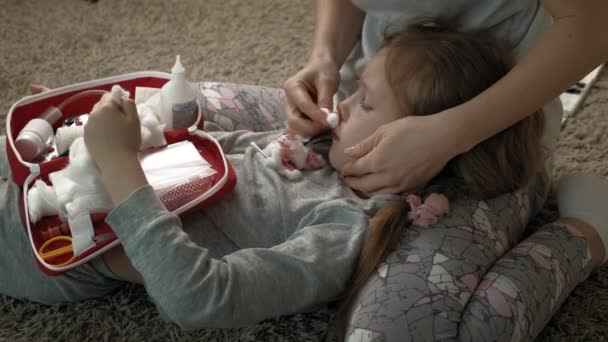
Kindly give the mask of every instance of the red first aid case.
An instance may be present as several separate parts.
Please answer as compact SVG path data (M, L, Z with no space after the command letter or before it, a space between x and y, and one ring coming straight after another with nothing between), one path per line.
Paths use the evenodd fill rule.
M7 142L6 146L8 158L15 182L23 188L21 212L36 261L43 272L49 275L58 275L89 261L114 247L120 243L109 225L104 222L105 213L92 214L90 218L94 233L94 245L75 257L72 251L70 230L67 222L62 222L58 216L46 216L35 223L31 222L28 212L27 194L36 180L42 180L50 185L48 175L65 167L68 162L69 156L57 156L52 159L39 162L27 162L22 159L15 146L15 139L28 122L37 117L47 108L58 105L80 93L92 90L101 90L110 91L113 85L118 84L134 96L136 87L161 88L170 78L170 74L159 72L147 71L126 74L80 83L59 88L43 93L25 97L15 103L9 111L6 123ZM179 215L183 215L192 210L211 204L233 190L236 183L236 176L219 143L212 137L203 131L204 118L199 104L197 122L191 128L164 132L167 145L190 141L201 155L217 172L211 176L188 183L180 184L160 198L169 210ZM56 129L66 120L89 112L102 95L82 96L62 108L62 116L52 128Z

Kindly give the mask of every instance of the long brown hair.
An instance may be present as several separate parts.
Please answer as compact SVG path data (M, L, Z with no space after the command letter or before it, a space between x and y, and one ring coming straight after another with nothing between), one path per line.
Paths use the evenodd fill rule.
M386 35L383 48L387 50L385 70L387 79L403 110L413 115L430 115L459 105L475 97L504 76L512 66L512 62L505 49L487 32L457 32L444 23L436 21L421 20L404 31ZM420 192L422 196L435 192L443 193L451 200L457 196L478 199L486 199L524 187L541 167L542 154L540 142L544 126L544 118L541 112L536 112L464 153L452 159L430 183L433 184ZM412 222L407 218L411 208L404 202L391 204L379 210L372 220L363 243L362 249L345 298L340 304L337 319L338 338L343 340L348 319L358 296L380 263L396 246L403 237L404 231Z

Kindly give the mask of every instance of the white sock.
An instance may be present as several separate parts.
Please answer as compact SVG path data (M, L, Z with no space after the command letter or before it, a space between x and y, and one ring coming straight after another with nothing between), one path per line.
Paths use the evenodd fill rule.
M556 191L558 206L561 217L569 217L579 219L591 225L595 229L599 236L605 249L604 258L603 263L608 259L608 254L605 247L608 246L608 183L602 177L590 174L577 173L564 176L560 180L557 186Z

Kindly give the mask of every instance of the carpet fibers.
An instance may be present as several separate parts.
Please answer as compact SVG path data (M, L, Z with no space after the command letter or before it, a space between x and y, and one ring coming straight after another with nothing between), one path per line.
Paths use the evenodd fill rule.
M278 87L305 63L314 22L312 1L263 0L250 1L228 0L131 0L127 1L109 0L92 1L76 0L0 0L0 133L4 132L6 114L13 103L27 94L27 85L33 81L55 87L130 72L148 70L169 71L177 54L181 55L190 79L264 85ZM76 304L48 307L0 296L0 341L325 341L333 314L331 309L265 321L255 326L242 329L220 329L183 332L174 325L161 322L141 286L127 286L107 297ZM564 125L558 148L554 178L571 171L588 171L608 176L608 141L604 138L608 129L608 72L604 72L577 113L573 114ZM539 341L608 341L608 269L602 269L576 288L539 337ZM555 202L552 198L536 220L535 225L556 218Z

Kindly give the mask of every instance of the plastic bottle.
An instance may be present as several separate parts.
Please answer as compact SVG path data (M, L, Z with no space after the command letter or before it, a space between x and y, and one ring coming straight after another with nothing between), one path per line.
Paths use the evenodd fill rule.
M171 71L171 79L160 89L160 122L166 124L164 131L188 128L195 123L198 115L197 96L192 86L185 78L185 70L181 63L179 54L177 55L175 64Z
M52 125L61 118L62 114L58 108L54 107L50 107L40 115L40 116L29 121L19 133L15 141L15 146L22 159L29 162L33 161L43 153L46 151L48 146L54 137L54 133Z

